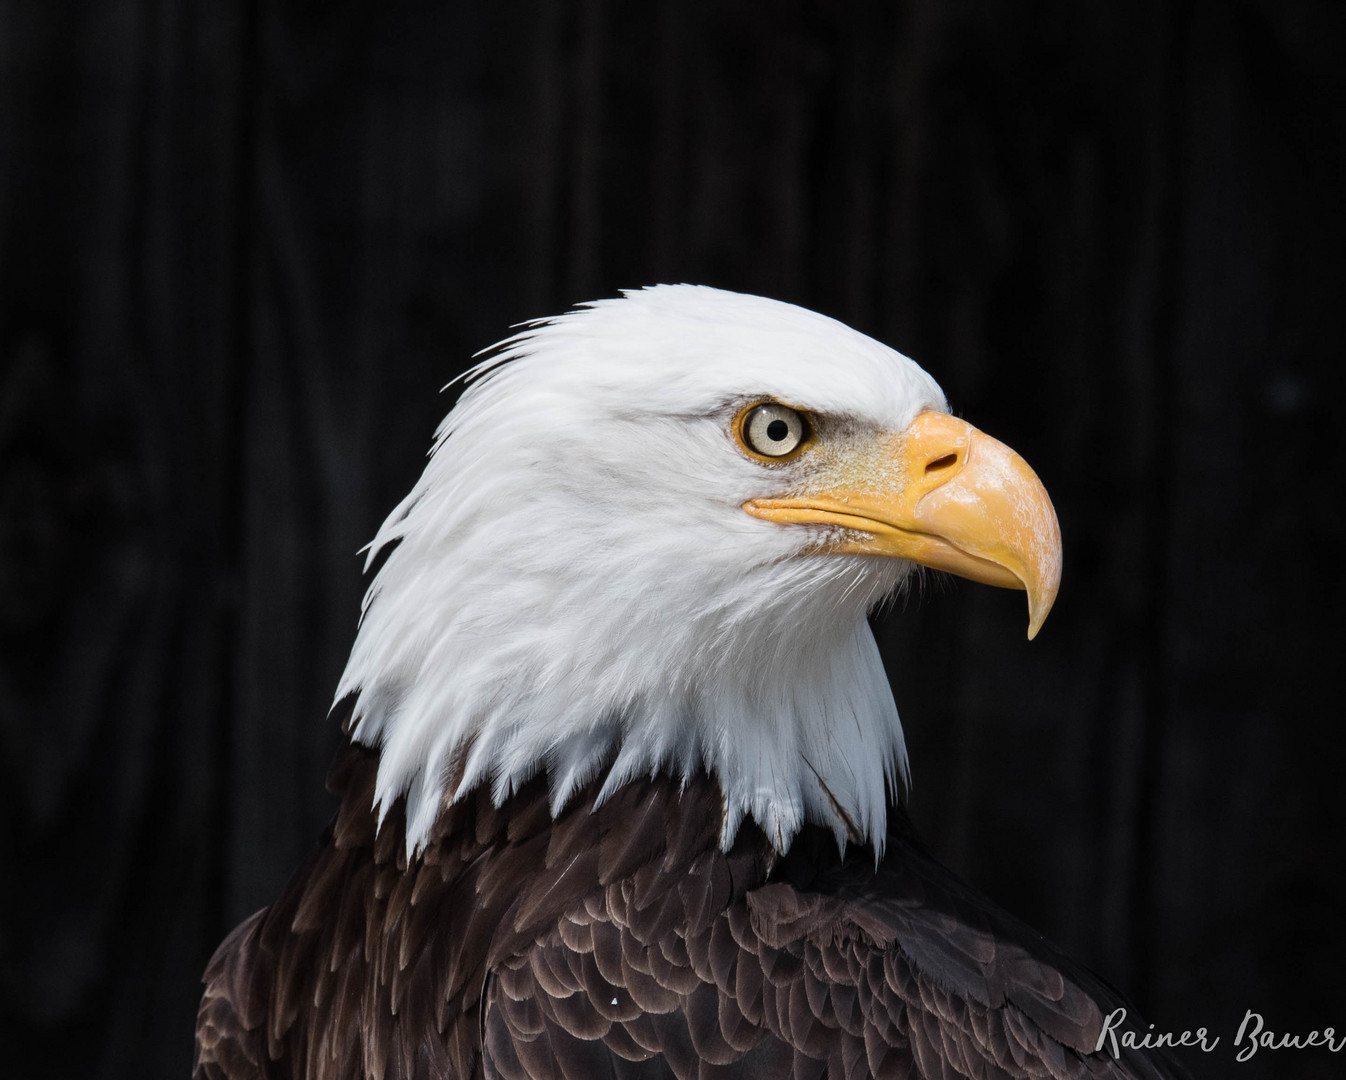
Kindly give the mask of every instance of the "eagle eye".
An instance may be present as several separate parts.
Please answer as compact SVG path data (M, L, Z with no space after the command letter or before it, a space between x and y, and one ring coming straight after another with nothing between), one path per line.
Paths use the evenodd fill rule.
M796 452L804 443L808 434L808 426L805 416L796 410L777 403L768 402L756 405L743 414L739 426L741 441L748 450L759 456L775 459L787 458Z

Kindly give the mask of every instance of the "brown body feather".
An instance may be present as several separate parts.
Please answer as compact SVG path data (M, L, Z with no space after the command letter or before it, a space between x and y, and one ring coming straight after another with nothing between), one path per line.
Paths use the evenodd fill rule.
M377 831L371 810L378 755L352 744L334 769L331 785L343 802L333 826L278 902L244 922L223 942L208 967L198 1022L197 1078L413 1079L499 1077L514 1080L611 1078L1106 1077L1178 1077L1183 1072L1156 1055L1113 1058L1093 1053L1105 1013L1117 1003L1116 994L948 873L915 842L901 809L892 809L887 854L877 870L868 847L839 858L830 835L808 827L784 858L776 858L760 829L746 824L730 852L718 850L722 798L709 778L685 786L660 779L631 783L593 811L594 785L552 821L542 780L532 782L498 809L482 791L443 811L425 852L406 863L400 805Z

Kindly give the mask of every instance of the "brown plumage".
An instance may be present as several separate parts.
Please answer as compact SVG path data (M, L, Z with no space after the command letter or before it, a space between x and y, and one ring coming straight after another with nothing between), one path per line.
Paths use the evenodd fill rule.
M757 827L747 825L729 852L718 850L721 796L709 778L685 786L661 779L630 783L593 811L593 785L552 821L541 778L496 808L483 790L442 812L427 850L407 864L399 804L378 831L371 809L377 752L350 744L333 770L331 786L342 802L332 827L277 903L246 921L225 940L210 963L198 1021L196 1077L421 1080L486 1076L518 1080L606 1078L821 1077L1175 1077L1183 1073L1156 1054L1114 1059L1091 1051L1116 994L951 875L920 848L901 809L892 809L886 857L876 870L869 848L853 848L840 860L830 833L809 826L779 859Z

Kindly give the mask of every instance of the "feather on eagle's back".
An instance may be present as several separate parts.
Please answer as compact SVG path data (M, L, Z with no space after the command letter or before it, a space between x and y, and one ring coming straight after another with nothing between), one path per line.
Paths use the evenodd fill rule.
M780 859L757 827L745 827L729 852L718 848L722 796L709 778L683 785L660 778L628 784L593 811L594 785L552 819L544 780L533 780L498 809L484 790L443 810L425 851L407 863L399 805L378 829L371 807L378 752L351 744L335 766L330 785L343 801L333 827L276 904L247 920L224 941L210 964L198 1024L197 1077L415 1080L486 1076L517 1080L670 1077L1152 1077L1181 1076L1157 1059L1092 1054L1105 1012L1116 1003L1115 993L955 878L922 850L899 808L892 811L887 853L877 870L867 847L838 859L830 832L809 826Z

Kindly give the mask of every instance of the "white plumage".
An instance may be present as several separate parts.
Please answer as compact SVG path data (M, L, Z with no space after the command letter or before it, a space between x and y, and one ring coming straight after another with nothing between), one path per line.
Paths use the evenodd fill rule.
M745 500L803 491L845 455L808 455L780 465L749 460L727 430L743 404L766 396L845 421L837 436L859 444L902 429L922 410L946 407L938 385L910 359L830 319L788 304L696 286L658 286L589 305L511 337L469 374L470 384L441 426L424 475L371 542L370 557L398 540L368 591L360 631L336 696L354 695L355 739L383 748L377 795L383 812L400 793L408 795L408 849L422 843L442 803L487 780L499 801L540 768L549 773L554 811L610 761L606 792L633 776L706 770L721 780L727 802L726 846L749 814L783 851L805 818L830 825L844 845L848 829L833 797L870 841L882 846L886 798L907 771L901 725L865 613L912 569L906 561L856 556L810 557L819 529L781 527L744 514ZM447 790L454 752L465 755L453 790Z

